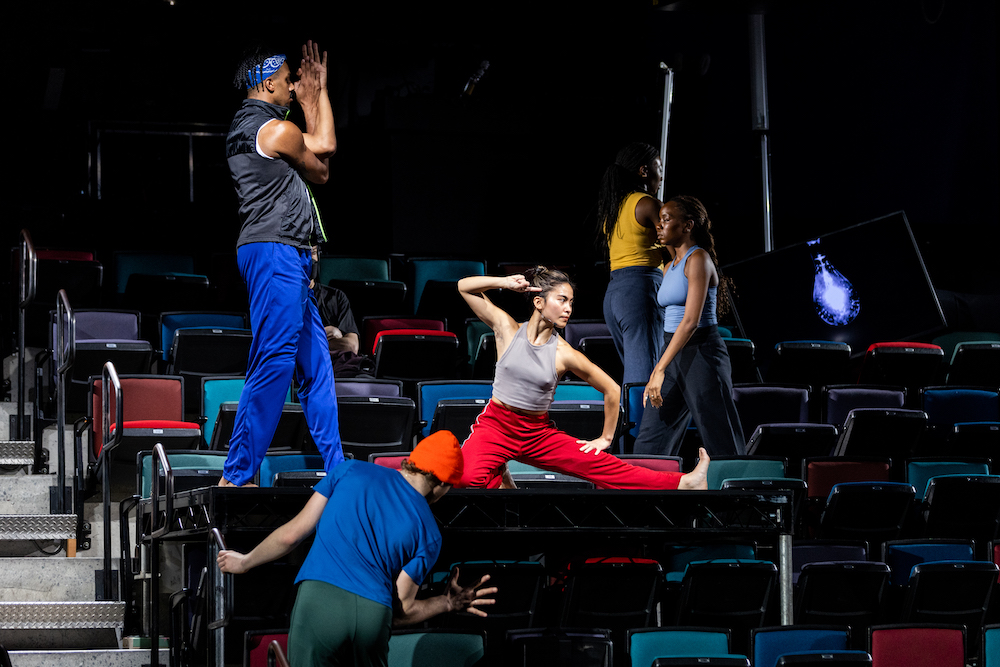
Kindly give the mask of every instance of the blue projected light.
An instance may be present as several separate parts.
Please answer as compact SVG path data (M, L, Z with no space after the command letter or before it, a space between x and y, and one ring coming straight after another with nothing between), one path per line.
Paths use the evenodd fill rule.
M815 274L813 290L813 300L818 317L831 326L844 326L851 323L860 312L861 304L854 287L838 270L831 265L819 248L820 238L806 242L811 250L815 268Z

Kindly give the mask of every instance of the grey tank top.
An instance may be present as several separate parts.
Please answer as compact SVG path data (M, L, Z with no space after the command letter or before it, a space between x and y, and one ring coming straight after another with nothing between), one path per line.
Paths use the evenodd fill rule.
M551 403L558 380L555 361L559 335L554 332L548 342L540 346L534 345L527 340L527 325L522 325L518 330L496 365L492 396L500 401L515 408L532 411L547 411Z

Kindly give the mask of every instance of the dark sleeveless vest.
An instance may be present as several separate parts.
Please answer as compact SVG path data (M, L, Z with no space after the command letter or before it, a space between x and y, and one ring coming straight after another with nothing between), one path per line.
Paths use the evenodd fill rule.
M306 249L310 248L310 237L314 230L314 211L305 182L287 162L280 158L270 159L259 154L256 149L256 136L262 125L271 120L284 120L287 109L261 100L246 99L232 122L226 142L227 160L239 200L239 213L242 225L236 247L255 242L275 242Z

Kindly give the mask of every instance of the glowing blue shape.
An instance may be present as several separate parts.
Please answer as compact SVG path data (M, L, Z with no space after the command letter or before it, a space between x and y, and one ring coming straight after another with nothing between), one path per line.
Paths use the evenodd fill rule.
M813 290L813 300L818 316L826 323L832 326L844 326L852 322L860 312L861 305L853 285L836 269L831 265L824 254L818 250L819 238L807 243L811 245L815 268L815 276Z

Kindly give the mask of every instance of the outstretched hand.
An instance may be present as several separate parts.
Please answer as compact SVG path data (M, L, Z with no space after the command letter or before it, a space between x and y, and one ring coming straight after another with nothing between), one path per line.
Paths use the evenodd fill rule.
M452 571L447 592L448 606L449 611L462 611L483 617L487 616L486 612L482 611L479 606L495 604L495 599L484 597L494 595L497 591L497 587L482 588L490 580L490 575L485 575L473 586L463 588L458 584L459 570L456 566Z
M541 288L533 286L525 278L522 274L512 274L514 275L507 276L505 288L514 291L523 293L526 292L542 292Z

